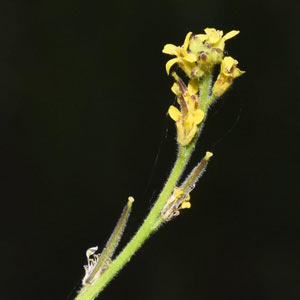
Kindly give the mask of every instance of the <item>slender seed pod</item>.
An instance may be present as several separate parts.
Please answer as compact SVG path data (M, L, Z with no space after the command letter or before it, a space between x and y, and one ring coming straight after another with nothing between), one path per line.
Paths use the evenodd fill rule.
M128 218L130 214L133 201L134 203L134 198L130 196L126 205L123 210L116 226L101 254L94 254L98 247L94 247L87 250L88 264L85 268L86 273L82 281L82 285L90 285L94 283L99 277L108 267L111 262L111 258L113 255L119 243L127 223ZM93 255L92 260L88 257Z

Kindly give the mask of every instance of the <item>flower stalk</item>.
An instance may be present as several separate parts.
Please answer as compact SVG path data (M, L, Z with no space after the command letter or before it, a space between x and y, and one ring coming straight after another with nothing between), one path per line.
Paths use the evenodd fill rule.
M172 170L157 200L139 229L130 241L115 259L110 260L116 248L126 223L133 200L128 202L115 229L102 254L95 254L97 247L90 248L87 252L88 261L90 256L96 258L90 263L95 266L83 281L83 286L75 300L93 300L127 263L142 245L160 225L169 221L180 214L180 210L191 208L190 194L199 178L203 173L212 154L208 151L201 161L191 172L178 188L178 183L190 159L204 124L210 106L216 98L220 97L232 84L234 79L244 73L236 67L238 62L230 57L223 58L225 41L237 35L239 31L232 31L223 36L223 32L210 28L205 28L205 34L193 35L189 31L182 46L168 44L164 47L163 53L177 56L166 63L166 70L168 74L171 68L176 64L185 74L188 78L188 85L174 72L171 72L175 82L171 90L176 95L179 108L171 105L168 111L170 116L175 122L177 131L178 153L176 161ZM213 69L216 64L221 64L221 72L213 86Z

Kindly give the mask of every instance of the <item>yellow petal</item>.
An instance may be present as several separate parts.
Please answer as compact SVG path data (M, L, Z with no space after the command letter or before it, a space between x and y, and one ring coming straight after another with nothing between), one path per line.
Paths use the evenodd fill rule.
M214 32L216 32L216 29L214 28L205 28L204 31L207 35L210 35Z
M190 95L194 95L197 94L198 90L198 82L195 80L190 80L188 83L188 91Z
M195 128L195 122L194 115L192 113L188 113L185 117L184 122L184 128L186 132L190 132L193 128L194 126Z
M190 194L187 194L184 200L185 201L187 202L190 201Z
M233 66L238 64L238 61L229 56L225 57L224 56L223 62L224 60L224 66L227 68L225 69L229 69Z
M238 63L238 61L229 56L223 58L221 66L221 71L224 75L228 76L232 76L232 68L234 68Z
M166 71L169 76L169 74L170 68L176 63L178 62L178 58L174 58L170 60L166 63Z
M234 30L231 31L224 35L223 40L225 41L234 37L234 36L238 35L240 31Z
M204 42L207 36L205 34L195 35L190 39L189 48L192 53L199 53L200 51L204 51L205 49L205 48L203 44L203 40Z
M213 87L212 92L215 97L219 97L225 93L227 89L231 86L233 82L233 78L229 76L225 76L222 72L221 74L219 74L217 79L215 82Z
M181 47L185 50L187 50L189 43L190 38L192 34L192 32L190 32L186 35L183 46Z
M179 95L181 93L179 85L175 82L171 88L172 92L176 95Z
M162 52L166 54L172 55L176 55L176 51L178 47L172 44L166 44L163 49Z
M189 202L184 202L182 203L180 208L183 209L189 209L191 207L191 203Z
M175 107L171 105L169 108L168 112L170 116L175 122L178 121L181 115L181 112Z
M186 145L185 142L185 133L184 126L183 128L182 122L176 122L177 134L177 139L178 143L179 143L184 146Z
M183 60L193 63L193 62L197 61L197 56L195 54L189 53L183 57Z
M204 119L204 115L205 115L203 111L199 109L197 109L194 113L194 122L196 125L200 124L203 120Z
M235 68L233 72L233 78L236 78L240 76L246 72L239 69L240 68Z
M207 34L199 34L195 36L198 38L203 42L208 39L208 38Z
M183 140L182 141L182 145L184 146L188 145L192 141L196 134L198 130L198 128L196 125L192 127L190 131L189 131L187 135L185 135Z
M208 42L212 44L214 44L218 42L219 42L222 37L223 33L223 31L216 30L215 28L207 28L204 30L208 37Z
M182 190L179 188L175 187L173 193L174 197L177 199L179 199L183 194L183 190Z

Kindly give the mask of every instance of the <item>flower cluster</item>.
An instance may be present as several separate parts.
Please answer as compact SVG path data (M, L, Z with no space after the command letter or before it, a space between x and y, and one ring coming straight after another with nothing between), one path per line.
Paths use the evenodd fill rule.
M168 75L172 66L177 64L182 71L186 74L189 79L187 87L181 78L174 72L172 74L175 80L172 90L176 96L180 106L180 110L171 105L168 112L171 118L176 122L177 132L177 141L182 146L188 146L196 135L205 116L207 105L203 105L201 97L201 86L204 82L204 78L211 78L214 67L218 64L221 64L221 71L210 92L209 90L210 102L223 95L232 84L234 79L242 75L244 72L237 68L238 61L229 56L224 57L225 42L237 35L240 31L232 30L223 36L223 31L217 30L213 28L206 28L203 34L192 35L190 31L186 36L182 46L176 46L172 44L166 44L163 49L163 53L177 56L166 63L166 70Z

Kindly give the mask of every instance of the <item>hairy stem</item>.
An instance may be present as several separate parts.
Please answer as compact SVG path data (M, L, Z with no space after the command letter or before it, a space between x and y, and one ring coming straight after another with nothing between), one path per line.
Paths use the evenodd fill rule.
M131 240L111 264L108 269L104 272L96 282L91 285L83 286L76 298L76 300L91 300L96 298L97 296L116 275L130 260L134 254L150 236L161 223L160 213L171 194L178 181L182 175L185 168L190 158L198 138L196 136L193 141L188 146L179 148L177 159L166 183L155 204L139 229ZM201 94L200 102L199 104L201 109L206 113L211 102L210 90L211 76L207 76L200 84Z

